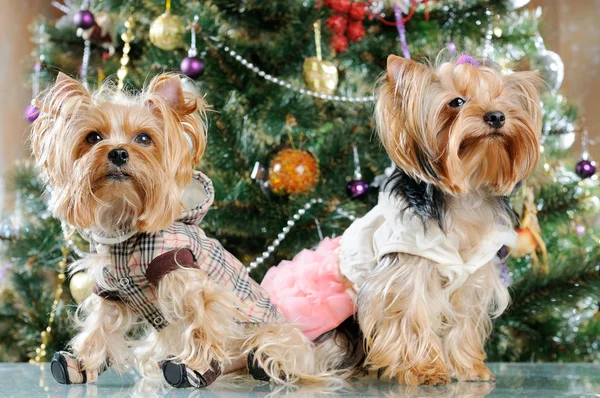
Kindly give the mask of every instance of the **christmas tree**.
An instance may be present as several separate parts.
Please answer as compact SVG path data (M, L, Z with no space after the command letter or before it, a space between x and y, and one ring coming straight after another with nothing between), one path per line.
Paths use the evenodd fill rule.
M519 244L500 271L511 288L513 304L495 324L488 351L491 360L600 360L599 334L600 256L593 221L600 208L595 192L594 163L571 150L578 131L576 110L558 93L564 70L559 56L546 48L537 28L541 12L522 7L527 1L505 0L377 1L369 0L209 1L118 0L68 1L56 5L66 15L57 21L36 20L30 29L39 49L32 56L31 82L34 94L54 80L58 70L77 76L92 89L112 74L124 88L135 91L156 74L165 71L182 71L193 79L215 111L209 113L208 148L200 167L214 182L217 200L202 227L245 263L258 281L269 267L305 248L314 247L323 236L339 236L355 218L363 215L376 203L378 190L391 171L390 160L373 133L374 85L384 69L387 54L399 54L419 60L466 53L489 58L505 69L539 69L549 87L544 94L543 156L537 171L513 200L513 207L520 217ZM1 229L3 265L0 271L0 360L48 359L48 354L64 347L71 333L68 317L89 288L81 278L65 280L64 264L85 254L85 243L49 214L36 173L29 164L20 163L8 177L17 198L15 213L4 215ZM34 121L37 110L32 106L27 109L27 117Z

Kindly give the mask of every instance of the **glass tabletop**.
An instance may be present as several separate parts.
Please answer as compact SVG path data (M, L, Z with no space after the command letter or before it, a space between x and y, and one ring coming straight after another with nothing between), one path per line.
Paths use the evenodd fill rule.
M345 382L328 385L308 384L287 387L256 382L245 376L239 376L229 380L221 379L205 390L187 389L172 389L160 380L141 379L134 370L120 375L111 369L101 375L96 385L76 385L66 386L56 383L49 371L49 365L17 364L1 363L0 368L0 397L66 397L70 398L105 397L221 397L225 398L244 397L275 397L281 395L300 397L390 397L398 396L417 397L503 397L526 396L548 397L561 396L600 396L600 365L575 363L564 364L546 363L493 363L488 365L498 379L494 382L457 382L441 387L412 387L381 381L373 377L356 378Z

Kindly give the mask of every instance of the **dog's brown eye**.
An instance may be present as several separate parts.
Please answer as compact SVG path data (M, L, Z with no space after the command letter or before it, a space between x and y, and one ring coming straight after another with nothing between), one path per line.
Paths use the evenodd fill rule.
M448 103L448 107L449 106L453 108L457 108L460 107L464 105L466 101L459 97L452 100L452 101Z
M85 141L90 145L94 145L103 140L103 137L97 132L91 132L86 136Z
M134 141L139 144L143 146L149 146L152 142L152 140L150 136L146 133L140 133L135 137Z

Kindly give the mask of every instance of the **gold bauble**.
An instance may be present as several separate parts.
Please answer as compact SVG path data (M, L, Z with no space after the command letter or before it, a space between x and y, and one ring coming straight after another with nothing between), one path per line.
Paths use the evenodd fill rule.
M92 289L94 282L89 277L87 272L79 272L71 276L69 285L71 294L77 304L81 304L84 300L92 294Z
M320 60L316 57L308 57L303 64L303 77L307 86L310 90L320 94L332 95L337 87L338 81L338 71L336 67L332 62Z
M150 26L149 35L150 41L157 47L164 50L172 50L181 46L182 46L185 32L185 26L178 17L172 15L169 10L167 11L155 19Z

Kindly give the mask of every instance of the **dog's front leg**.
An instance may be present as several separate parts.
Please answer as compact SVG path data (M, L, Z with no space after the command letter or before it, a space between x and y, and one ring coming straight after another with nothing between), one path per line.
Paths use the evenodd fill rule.
M438 335L444 303L441 278L430 262L417 256L400 255L386 258L367 279L360 289L358 297L358 319L366 341L366 365L380 372L383 377L396 378L399 382L413 385L426 384L447 384L450 379L443 355L442 342Z
M134 363L133 354L125 337L126 333L135 322L136 317L127 306L117 301L108 300L93 294L81 304L76 313L75 321L79 332L70 343L74 353L64 352L58 352L54 355L51 366L52 374L57 381L63 384L70 384L93 383L102 372L110 365L122 371L126 364Z
M155 357L159 359L169 359L162 364L163 373L168 383L176 387L205 387L215 381L224 369L233 367L239 360L241 346L243 342L241 320L241 312L235 307L239 300L235 295L215 282L204 272L195 268L179 268L163 277L158 284L157 293L157 305L170 325L157 334Z
M490 314L500 315L508 304L510 299L507 289L503 284L493 263L489 263L471 275L460 288L450 296L450 301L453 308L453 316L447 319L447 331L444 340L444 349L453 378L466 381L494 380L494 376L484 364L485 354L484 345L492 327Z

